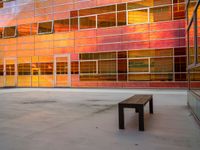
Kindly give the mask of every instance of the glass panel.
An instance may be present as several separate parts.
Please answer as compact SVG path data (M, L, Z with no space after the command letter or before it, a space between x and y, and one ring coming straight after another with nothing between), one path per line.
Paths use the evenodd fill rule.
M186 48L174 48L174 55L177 56L182 55L186 55Z
M29 24L25 24L27 25L18 25L18 36L27 36L31 35L31 25Z
M129 81L149 81L150 79L150 74L129 74L128 77Z
M53 75L53 63L41 63L39 64L40 68L41 75Z
M99 7L95 8L83 9L79 11L79 16L83 16L96 14L105 13L116 11L116 6L114 5L109 5L111 6L107 6Z
M102 60L98 61L98 72L101 73L116 73L116 60Z
M150 61L151 63L150 64L151 72L173 72L173 58L169 57L167 58L151 58Z
M15 37L16 35L16 26L11 26L13 27L5 27L4 30L3 36L4 38Z
M165 56L173 56L173 49L157 49L153 50L138 50L128 51L128 56L129 58L142 57L150 57Z
M127 58L127 51L119 51L118 54L118 58Z
M166 21L171 20L172 20L172 10L171 6L163 6L165 7L160 7L150 8L150 22Z
M0 64L0 76L3 76L4 74L3 69L4 71L4 67L3 64Z
M54 23L54 31L57 32L65 32L69 31L69 19L65 19L61 20L55 20Z
M162 5L171 4L172 2L172 0L139 0L141 1L132 2L128 3L128 9L132 9L141 8L152 6Z
M188 11L187 14L188 12L187 16L188 14L188 21L190 21L192 17L194 9L196 5L196 2L193 2L190 0L189 3L187 11Z
M118 73L127 73L127 59L119 59L118 62Z
M185 3L180 3L182 4L175 4L173 7L174 16L174 20L180 19L184 19L185 17Z
M84 61L80 62L80 73L97 73L97 69L96 66L97 68L96 61L85 61L83 62Z
M107 27L116 26L116 14L114 13L110 14L108 14L98 15L98 28Z
M23 64L18 64L18 75L31 75L31 64L29 63L21 63Z
M78 11L71 11L70 14L71 19L73 17L78 17Z
M53 31L52 26L52 22L42 22L44 23L39 23L38 32L40 34L48 33L52 33Z
M133 59L129 60L129 72L149 72L149 60L147 59Z
M0 38L4 37L3 36L3 29L4 28L0 27Z
M124 4L117 4L117 11L121 11L126 10L126 3L122 3Z
M186 74L182 73L177 73L179 74L175 74L175 81L186 81Z
M128 24L132 24L147 23L148 21L148 10L146 9L142 9L144 10L139 10L129 11L128 14Z
M189 65L193 64L195 62L194 55L194 21L193 21L190 27L189 32L189 36L188 34L189 38L189 52L188 50L189 54Z
M78 30L78 18L71 18L70 21L70 30L73 31Z
M98 58L101 59L116 59L116 52L106 52L104 53L96 53L98 54Z
M66 62L56 62L56 73L57 75L68 74L68 63Z
M82 53L84 54L80 54L80 60L87 60L98 59L99 57L98 53Z
M121 26L126 25L126 12L117 12L117 26Z
M169 74L171 73L167 74L151 74L151 81L173 81L173 74Z
M88 17L80 18L80 29L97 28L96 27L96 16L90 16L92 17Z
M79 74L79 70L78 61L73 61L75 62L71 62L71 74Z
M186 57L175 57L175 72L186 72L186 61L187 61Z

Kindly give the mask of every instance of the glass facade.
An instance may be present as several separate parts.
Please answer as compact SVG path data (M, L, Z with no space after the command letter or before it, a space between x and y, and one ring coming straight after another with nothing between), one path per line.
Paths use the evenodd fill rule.
M190 107L193 113L200 122L200 85L198 81L200 80L200 50L199 52L200 44L200 37L199 33L200 29L200 15L199 17L200 11L200 1L193 1L189 0L191 1L187 1L187 42L188 62L188 79L189 83L188 98L188 104Z
M186 39L185 30L186 26L185 19L185 9L187 3L183 0L144 0L140 1L118 0L91 0L87 1L73 0L14 0L7 2L0 1L0 87L104 87L167 88L186 88L188 84L187 63ZM192 1L189 5L188 16L192 17L192 12L197 1ZM199 81L200 76L198 70L194 73L195 82ZM191 52L191 63L196 60ZM191 50L192 53L195 45L190 42ZM192 36L194 30L190 30Z

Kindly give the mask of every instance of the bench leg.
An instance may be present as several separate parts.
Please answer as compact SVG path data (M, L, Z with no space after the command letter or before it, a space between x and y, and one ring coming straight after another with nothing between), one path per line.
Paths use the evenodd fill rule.
M120 105L118 105L119 121L119 129L124 129L124 107L123 107Z
M149 110L152 115L153 113L153 97L149 102Z
M138 110L139 112L139 131L144 131L144 107L142 106L138 108L140 109Z

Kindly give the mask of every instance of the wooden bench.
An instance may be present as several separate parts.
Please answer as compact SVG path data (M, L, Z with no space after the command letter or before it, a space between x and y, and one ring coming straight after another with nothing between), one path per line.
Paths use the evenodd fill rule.
M124 129L124 108L135 108L135 112L138 112L139 114L139 131L144 131L144 107L149 101L149 110L152 115L153 113L153 96L151 95L135 95L123 101L118 104L119 121L119 129Z

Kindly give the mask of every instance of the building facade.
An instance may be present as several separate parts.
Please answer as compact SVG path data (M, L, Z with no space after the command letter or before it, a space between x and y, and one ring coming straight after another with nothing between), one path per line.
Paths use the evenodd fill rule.
M200 87L194 79L193 77L195 72L196 73L197 73L199 77L200 65L200 0L196 1L196 2L194 5L191 0L188 0L187 3L187 35L188 63L188 77L189 81L188 100L188 104L192 111L194 115L199 122L200 124ZM193 5L193 7L190 6ZM193 13L188 13L191 12Z
M186 38L186 23L185 12L186 4L185 0L6 0L0 0L0 87L95 87L155 88L187 88L188 84ZM190 78L197 87L200 82L200 70L191 71ZM197 1L191 1L188 7L188 14L191 15Z

